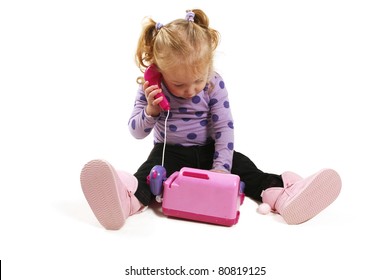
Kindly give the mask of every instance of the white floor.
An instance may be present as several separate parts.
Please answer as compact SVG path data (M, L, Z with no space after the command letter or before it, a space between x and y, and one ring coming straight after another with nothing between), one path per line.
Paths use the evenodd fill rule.
M0 93L0 142L1 183L0 188L0 246L1 274L6 279L185 279L171 276L126 276L126 268L160 268L209 269L210 275L198 277L204 279L233 279L219 274L220 268L235 267L237 272L244 267L265 267L267 279L388 279L389 226L388 207L389 112L390 74L389 8L384 1L327 1L320 4L309 1L278 1L256 2L244 0L239 3L212 3L208 1L173 1L171 5L161 1L39 1L2 1L0 5ZM147 156L152 144L151 137L141 141L133 139L127 131L127 123L137 86L134 81L139 74L133 62L133 56L142 18L148 15L163 23L184 16L186 8L200 7L210 16L210 25L220 31L222 39L216 58L216 68L225 78L235 119L236 149L249 156L264 171L278 173L288 170L307 176L323 167L335 168L343 179L343 189L338 199L317 217L301 225L289 226L277 215L262 216L256 213L257 203L248 199L243 203L239 223L231 228L165 218L156 206L128 220L120 231L106 231L97 222L83 197L79 182L79 173L84 163L95 158L104 158L120 169L134 172ZM253 279L261 276L239 275L239 279Z

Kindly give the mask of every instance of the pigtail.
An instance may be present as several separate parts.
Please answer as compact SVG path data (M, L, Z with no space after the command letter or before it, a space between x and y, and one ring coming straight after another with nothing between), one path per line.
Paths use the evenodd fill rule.
M207 37L210 43L210 47L211 55L210 60L212 61L213 56L216 49L220 41L220 36L219 32L209 26L209 19L203 11L199 9L195 9L191 10L186 10L187 14L186 17L187 21L192 22L205 31ZM210 93L214 89L215 85L211 82L214 70L213 63L210 63L209 77L208 87L207 85L208 91L206 92ZM191 22L189 27L190 32L194 32L194 26L191 26Z
M194 23L195 23L201 26L202 27L207 29L209 26L209 20L207 16L202 10L198 9L193 9L195 10L191 10L194 14L195 15L193 19ZM186 11L189 12L189 11L190 10Z
M208 32L210 39L212 51L216 50L220 40L220 36L219 32L214 29L209 27L209 19L205 13L202 10L198 9L194 9L190 11L194 13L193 22L195 23L206 30Z
M157 33L156 26L156 22L149 18L145 22L138 41L136 53L135 58L137 65L140 69L142 73L150 64L154 63L154 58L153 51L155 39Z

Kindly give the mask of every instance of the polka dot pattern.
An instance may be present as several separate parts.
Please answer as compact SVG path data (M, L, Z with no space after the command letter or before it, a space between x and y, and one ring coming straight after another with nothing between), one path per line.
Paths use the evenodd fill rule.
M169 125L169 131L174 132L178 131L177 130L177 126L175 125Z
M131 127L134 131L136 127L136 122L134 118L131 123Z
M192 98L192 102L195 104L198 104L201 100L201 98L197 95Z
M209 107L211 107L218 103L218 100L214 98L210 99L208 106L209 104Z
M195 112L195 114L197 117L201 117L203 114L203 112L202 111L199 111Z
M211 79L210 83L207 83L202 91L190 99L178 98L174 97L164 86L163 88L167 98L171 104L171 110L168 117L167 138L168 143L179 146L200 145L204 145L212 141L216 141L216 149L214 155L214 162L213 166L219 169L224 168L229 171L231 167L231 155L234 150L233 135L234 125L230 111L230 105L228 100L224 82L220 76L216 73ZM162 111L159 117L151 117L147 116L144 110L147 100L143 91L141 87L136 100L135 106L133 115L129 123L129 127L132 134L138 138L142 138L149 134L154 129L154 143L163 143L165 136L165 132L164 125L168 112Z
M179 109L179 113L184 113L182 114L187 113L188 109L187 111L187 108L183 107L179 107L178 111Z
M197 134L195 133L189 133L188 135L187 133L187 137L189 140L193 140L197 138Z

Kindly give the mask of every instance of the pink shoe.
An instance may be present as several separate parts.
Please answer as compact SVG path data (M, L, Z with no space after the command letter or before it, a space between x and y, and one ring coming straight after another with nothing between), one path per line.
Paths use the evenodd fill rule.
M304 179L295 173L289 172L282 173L282 177L284 184L284 188L276 187L272 187L265 190L261 194L263 202L268 204L272 211L280 214L288 224L300 224L312 218L318 214L333 202L339 195L341 188L341 179L337 172L331 169L324 169Z
M108 162L101 160L92 160L83 167L80 178L82 189L87 200L94 214L102 226L109 230L116 230L121 228L124 224L126 219L131 215L136 213L142 206L133 193L137 190L138 182L134 176L124 172L119 171L117 172Z

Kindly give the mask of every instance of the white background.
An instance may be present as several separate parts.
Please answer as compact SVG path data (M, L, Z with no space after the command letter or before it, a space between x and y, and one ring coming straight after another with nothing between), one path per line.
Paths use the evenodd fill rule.
M0 255L3 279L152 279L152 276L125 276L125 269L130 267L173 268L207 268L216 272L200 279L232 279L217 274L219 266L266 266L266 276L234 276L237 279L388 279L389 240L388 171L389 147L390 9L385 1L153 1L0 1L0 189ZM324 167L336 168L343 179L343 189L335 203L309 222L296 226L288 226L276 215L262 216L256 213L257 203L248 198L242 207L239 223L230 228L168 219L156 207L129 219L120 231L107 231L99 225L84 199L79 182L80 170L87 161L97 158L107 159L117 168L134 172L146 158L152 146L152 138L137 141L130 136L127 126L137 87L135 80L140 74L134 63L134 53L143 18L148 15L163 23L185 16L185 9L202 8L210 18L210 25L221 33L222 38L216 57L216 69L225 79L235 120L237 150L247 155L264 171L274 173L290 170L306 176ZM154 276L153 279L188 279L184 277Z

